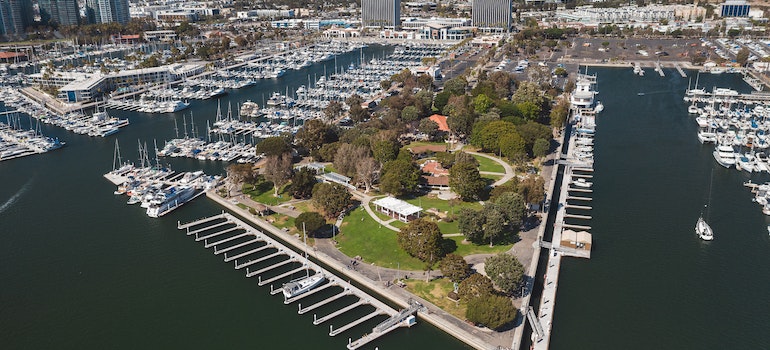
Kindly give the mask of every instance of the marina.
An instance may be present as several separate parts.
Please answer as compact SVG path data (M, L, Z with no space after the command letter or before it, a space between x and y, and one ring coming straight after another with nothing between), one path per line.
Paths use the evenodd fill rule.
M6 120L7 124L0 122L0 161L4 161L36 154L39 154L58 149L65 145L65 142L42 135L39 128L25 130L21 129L18 115L12 115L5 111Z
M398 312L350 283L342 280L324 268L310 261L307 257L295 252L281 243L230 214L224 213L183 224L178 223L178 229L184 230L187 236L194 236L196 242L203 241L206 248L212 248L215 255L223 255L225 262L234 262L234 267L237 271L246 267L246 278L257 276L259 286L270 285L270 295L283 294L285 305L297 302L298 314L304 314L321 308L344 297L354 296L356 300L321 317L313 313L313 325L320 325L359 307L374 309L363 316L338 327L329 324L329 336L335 336L377 317L389 317L356 340L349 340L347 348L351 350L357 349L400 327L411 327L416 321L414 314L422 307L417 303L410 303L410 307ZM328 289L335 292L304 307L298 302ZM287 285L299 283L315 277L316 281L300 293L287 289ZM289 281L280 288L274 288L274 284L288 279L305 271L306 277Z
M596 75L582 74L578 76L576 94L571 98L572 120L565 132L566 145L559 150L567 152L559 154L558 163L563 172L561 184L556 184L560 190L558 196L551 199L556 205L556 213L550 243L541 238L538 242L539 246L547 251L547 257L541 296L536 309L530 305L526 311L526 319L530 326L533 349L550 349L553 326L557 291L562 261L562 257L573 257L590 259L593 242L592 235L588 232L592 228L585 223L592 220L592 216L587 214L594 208L590 205L593 191L594 137L596 130L598 113L604 108L597 108L599 102L595 99L597 83ZM556 182L558 177L551 180Z

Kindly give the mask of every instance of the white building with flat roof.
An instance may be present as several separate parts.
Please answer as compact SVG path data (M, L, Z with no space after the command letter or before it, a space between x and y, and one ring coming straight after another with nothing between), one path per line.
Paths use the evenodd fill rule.
M372 203L377 210L389 216L405 223L409 222L409 221L420 217L420 214L423 208L414 205L405 201L397 199L398 198L388 196L377 200Z

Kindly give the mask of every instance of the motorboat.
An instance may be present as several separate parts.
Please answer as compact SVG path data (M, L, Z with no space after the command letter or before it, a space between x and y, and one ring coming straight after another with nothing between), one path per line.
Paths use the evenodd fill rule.
M730 168L734 166L736 162L734 150L732 146L720 144L716 148L713 152L713 155L716 161L721 165L726 168Z

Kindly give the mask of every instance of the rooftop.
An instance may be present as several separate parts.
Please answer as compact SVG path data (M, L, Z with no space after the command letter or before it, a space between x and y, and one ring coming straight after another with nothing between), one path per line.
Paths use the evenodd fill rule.
M385 197L372 202L374 205L382 207L403 216L407 216L412 215L419 212L423 210L421 207L416 206L404 201L398 199L394 197Z

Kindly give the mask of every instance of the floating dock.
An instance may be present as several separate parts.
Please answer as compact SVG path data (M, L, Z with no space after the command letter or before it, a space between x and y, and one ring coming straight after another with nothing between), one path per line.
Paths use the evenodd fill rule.
M351 350L357 349L400 327L408 327L415 323L414 313L423 308L419 303L411 302L409 307L399 312L309 260L307 256L296 252L259 230L254 228L232 215L224 213L184 224L178 223L178 228L197 241L203 241L206 248L214 248L214 254L223 256L225 262L233 262L235 270L246 268L245 276L249 278L257 276L259 286L270 285L270 295L281 294L283 288L274 288L273 283L288 282L293 276L302 275L321 274L326 277L326 282L302 294L284 299L284 304L290 304L324 291L337 291L331 295L304 307L298 302L298 314L305 314L335 302L343 303L342 298L352 296L358 299L323 316L313 315L313 324L318 325L331 321L341 315L368 305L375 309L366 314L338 327L330 325L329 336L335 336L361 325L377 317L390 317L356 340L349 339L347 348Z

